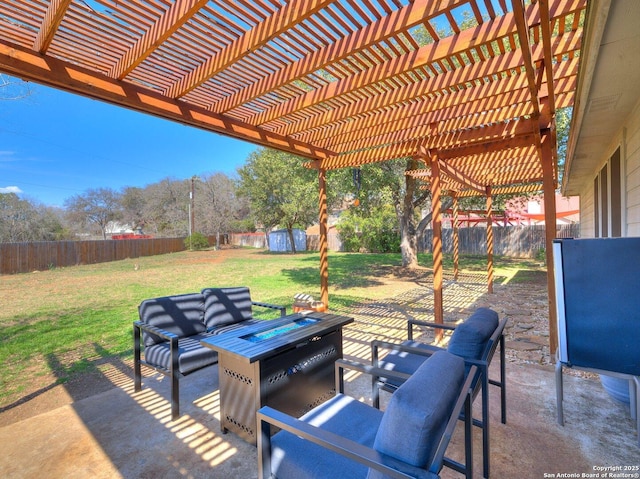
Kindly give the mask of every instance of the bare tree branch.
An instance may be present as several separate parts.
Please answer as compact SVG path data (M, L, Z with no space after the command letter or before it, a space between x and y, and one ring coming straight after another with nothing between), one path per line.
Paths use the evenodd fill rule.
M18 100L23 99L31 95L33 93L28 82L13 78L3 74L0 74L0 100Z

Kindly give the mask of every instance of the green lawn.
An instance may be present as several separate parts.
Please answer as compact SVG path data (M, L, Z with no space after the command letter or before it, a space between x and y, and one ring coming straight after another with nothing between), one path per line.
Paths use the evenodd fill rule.
M289 311L294 294L301 292L312 294L319 298L319 253L281 254L247 249L217 251L185 252L92 265L70 267L16 275L5 275L0 278L0 364L0 407L12 403L35 389L53 375L59 383L93 368L99 358L116 357L127 360L132 357L132 322L137 319L137 305L146 298L198 291L204 287L244 285L250 286L253 300L286 305ZM399 271L401 263L400 254L361 254L331 253L329 257L330 299L332 307L345 311L356 303L393 296L383 279ZM496 280L527 280L540 274L541 268L535 261L496 258ZM486 271L486 258L482 256L466 256L461 259L461 269L468 271ZM421 255L419 264L430 267L431 255ZM445 259L445 270L452 270L451 257Z

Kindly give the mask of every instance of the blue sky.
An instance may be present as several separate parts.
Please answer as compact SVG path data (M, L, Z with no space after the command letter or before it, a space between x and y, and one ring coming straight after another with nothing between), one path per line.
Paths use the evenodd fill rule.
M182 179L205 173L220 172L232 176L258 146L244 142L158 118L31 83L31 95L21 100L0 101L0 192L16 192L22 197L52 206L62 206L65 199L91 188L109 187L118 190L125 186L144 186L168 177Z

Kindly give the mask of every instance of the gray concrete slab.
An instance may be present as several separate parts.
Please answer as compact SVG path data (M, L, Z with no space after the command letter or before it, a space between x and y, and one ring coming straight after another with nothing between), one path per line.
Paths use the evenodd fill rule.
M0 429L0 469L4 478L117 478L257 478L257 450L232 434L221 434L219 428L219 396L217 388L217 368L213 367L195 373L182 381L181 401L183 415L176 421L170 421L169 391L167 378L159 376L147 377L142 392L134 393L131 380L125 375L114 377L114 387L110 390L4 427ZM491 435L492 478L539 478L575 474L581 477L598 472L597 467L640 466L640 449L637 445L633 422L624 406L609 397L596 380L565 376L565 427L556 424L554 373L545 368L508 364L508 421L506 425L499 423L499 398L492 392ZM363 376L348 379L347 393L364 400L370 399L369 383ZM474 427L475 465L477 476L481 475L480 431ZM449 452L454 457L462 458L462 431L459 427ZM442 477L461 477L457 473L444 469Z
M169 384L167 378L157 375L145 377L142 392L134 393L130 364L120 363L101 370L112 386L83 399L75 399L70 385L67 405L48 410L37 395L21 406L30 412L23 421L0 421L0 478L198 478L251 479L257 477L257 450L233 434L220 434L217 367L209 367L181 380L181 418L170 421ZM510 319L507 328L507 384L508 416L506 425L501 424L497 388L491 388L491 478L640 477L640 470L616 471L630 476L615 476L597 468L640 467L640 454L634 424L627 409L608 395L596 379L565 374L565 427L557 425L555 379L546 345L548 304L545 283L496 282L493 295L486 295L486 284L467 277L464 282L450 282L445 289L446 321L457 321L479 306L489 306ZM431 293L428 281L384 301L365 301L358 307L337 313L354 315L357 321L344 330L344 357L364 361L370 360L370 341L374 339L396 340L406 339L406 318L431 319L433 310ZM370 382L363 376L347 376L346 393L364 401L370 401ZM463 432L459 426L447 454L459 460L463 457ZM482 470L480 430L474 428L475 477L480 477ZM443 478L458 478L459 474L445 469L442 473ZM479 404L474 404L474 411L479 415ZM15 414L10 408L3 415Z

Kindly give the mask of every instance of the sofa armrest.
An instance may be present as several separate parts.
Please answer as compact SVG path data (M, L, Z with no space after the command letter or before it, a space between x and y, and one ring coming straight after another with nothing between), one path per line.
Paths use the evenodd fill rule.
M136 327L143 331L155 334L169 341L174 339L178 340L179 336L175 334L140 321L134 321L134 327Z
M275 426L308 441L383 473L387 476L401 479L419 477L438 477L426 471L411 467L413 474L404 473L388 465L389 462L399 463L391 458L363 445L334 433L309 424L279 411L268 406L263 406L257 413L259 429L258 444L259 479L266 479L272 477L271 464L271 426Z
M255 306L266 308L275 309L280 311L280 316L282 317L286 315L286 307L280 305L276 305L267 303L259 302L252 301L252 305Z

